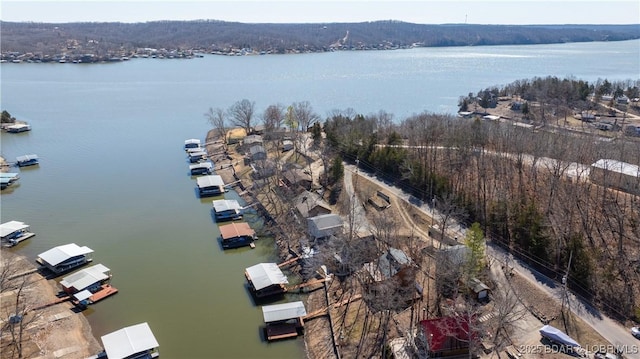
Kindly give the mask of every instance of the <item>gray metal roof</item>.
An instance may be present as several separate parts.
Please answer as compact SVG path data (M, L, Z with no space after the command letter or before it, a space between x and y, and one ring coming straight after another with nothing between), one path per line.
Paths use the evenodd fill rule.
M274 322L303 317L307 315L304 305L302 301L297 301L288 303L271 305L262 307L264 321L265 323Z
M44 253L39 254L39 259L40 258L49 264L55 266L73 257L93 253L93 250L85 246L81 247L73 243L52 248Z
M341 227L343 224L342 218L336 214L324 214L313 217L308 218L308 222L309 221L313 222L318 230L323 230L333 228Z
M199 188L210 187L220 186L224 186L224 182L221 176L219 175L209 175L207 176L202 176L197 178L197 185Z
M196 163L198 164L193 164L189 165L190 171L191 169L200 168L209 168L209 169L213 167L213 165L211 162L207 161L206 162Z
M185 145L190 144L196 144L200 145L201 141L198 139L189 139L185 140Z
M4 237L14 232L25 229L29 228L29 225L19 221L10 221L0 225L0 237Z
M89 298L94 294L89 291L90 290L83 290L79 292L74 294L73 296L76 300L81 301L82 301Z
M255 289L260 290L269 286L277 284L288 284L288 280L276 263L260 263L245 269L252 282Z
M238 210L242 208L238 202L237 200L213 200L212 202L215 212L223 212L229 210Z
M158 347L159 345L150 328L147 322L124 328L105 335L101 337L103 345L109 359L122 359L134 354L146 351Z
M15 159L19 162L31 160L37 160L38 158L39 157L35 154L29 154L27 155L19 156Z
M304 191L294 199L294 205L303 217L307 218L309 215L309 211L315 207L319 206L331 211L331 208L328 203L325 202L320 195L314 192Z
M98 264L74 273L63 278L60 282L61 285L66 288L70 288L72 287L78 290L82 290L88 287L97 282L99 282L109 278L108 272L111 270L102 264Z

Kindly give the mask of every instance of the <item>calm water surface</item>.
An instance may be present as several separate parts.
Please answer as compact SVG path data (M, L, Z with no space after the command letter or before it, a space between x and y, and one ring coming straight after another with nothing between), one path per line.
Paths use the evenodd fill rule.
M139 59L121 63L84 65L64 64L1 64L1 108L33 125L32 132L16 135L1 133L2 155L12 161L19 155L36 152L42 160L39 167L22 169L18 188L1 193L2 221L19 220L29 223L37 236L13 250L32 258L51 247L72 242L94 248L94 263L102 263L112 269L114 284L121 292L85 311L96 336L147 320L158 340L163 358L295 358L304 357L303 339L267 344L261 338L262 313L246 291L243 269L256 263L275 260L272 239L258 240L257 248L222 252L216 240L219 233L211 217L211 199L201 200L195 195L195 181L187 173L188 166L182 146L185 138L203 138L209 128L203 115L211 107L226 108L245 97L255 102L259 114L270 104L309 101L322 118L335 109L351 108L366 115L383 109L399 119L422 111L455 113L458 97L484 88L536 76L571 76L590 81L605 78L612 80L639 79L640 41L619 42L528 46L474 47L247 57L208 56L191 60ZM287 301L300 300L296 295L289 295Z

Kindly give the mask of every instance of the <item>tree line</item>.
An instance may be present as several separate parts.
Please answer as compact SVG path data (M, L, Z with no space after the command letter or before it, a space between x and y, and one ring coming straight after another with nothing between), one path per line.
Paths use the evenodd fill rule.
M60 24L24 22L0 22L0 36L3 42L2 53L36 53L50 55L65 53L70 55L103 52L133 51L138 48L175 49L185 50L198 49L205 51L227 51L244 48L274 53L299 52L317 52L341 49L389 49L416 46L466 46L524 44L538 44L597 41L616 41L640 38L640 28L635 25L567 25L545 26L482 25L468 24L430 25L409 23L397 21L381 21L353 23L297 24L252 24L211 20L195 21L160 21L141 23L68 23Z

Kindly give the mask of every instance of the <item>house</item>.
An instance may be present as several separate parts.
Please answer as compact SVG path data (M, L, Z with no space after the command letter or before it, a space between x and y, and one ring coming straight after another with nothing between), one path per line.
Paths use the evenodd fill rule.
M289 283L287 278L276 263L260 263L245 269L245 276L249 284L250 289L256 297L260 298L272 295L284 294L288 290L285 285Z
M391 278L395 276L404 269L410 266L412 262L410 258L401 250L394 248L390 248L378 258L376 262L369 263L365 264L365 268L369 273L375 282L383 281Z
M265 149L262 145L255 145L249 148L249 156L250 160L256 162L254 161L266 160L267 158L267 153Z
M260 179L268 177L275 175L277 166L275 161L268 159L249 164L253 171L251 176L255 179Z
M476 278L472 278L466 282L463 278L461 281L464 286L466 286L470 293L472 293L475 299L481 302L488 301L489 297L490 288L483 282Z
M343 228L343 223L342 219L339 215L335 214L324 214L308 218L307 217L308 232L311 237L315 239L325 238L342 232Z
M363 264L364 273L368 273L372 280L371 284L367 289L369 292L374 293L374 297L384 297L390 300L383 302L376 301L368 303L373 310L388 310L386 309L400 310L405 308L414 300L420 299L422 295L422 289L416 285L416 267L412 265L411 259L401 250L394 248L390 248L372 262Z
M477 339L477 335L471 331L470 319L459 317L441 317L439 318L423 320L419 322L419 338L415 340L429 353L428 357L457 357L468 356L471 342Z
M186 139L184 143L184 149L186 150L190 148L199 148L201 144L201 141L198 139Z
M37 262L47 269L55 274L59 274L83 265L91 261L92 261L89 255L94 251L86 246L81 247L73 243L55 247L38 255Z
M600 159L591 165L589 177L592 182L607 187L613 188L637 195L640 194L640 168L639 166L611 159Z
M294 199L294 205L297 210L303 218L313 217L324 214L331 214L331 208L328 203L325 202L319 194L314 192L305 191L300 194Z
M196 178L197 183L197 187L199 192L200 197L213 196L222 195L225 191L225 185L223 180L220 175L207 175Z
M303 332L304 324L303 318L307 315L306 310L302 301L264 306L262 307L263 317L266 326L265 328L266 336L268 341L296 337Z
M292 150L294 147L294 145L292 141L290 140L283 140L282 143L282 152L286 152Z
M234 223L218 226L221 234L221 243L223 249L235 248L245 246L249 246L254 247L253 241L257 239L257 237L254 230L250 227L248 223L243 222L241 223Z
M592 122L596 120L596 113L592 111L582 111L580 115L580 119L585 122Z
M458 113L458 117L465 118L469 119L470 118L473 116L473 112L465 111L461 111L459 112Z
M313 183L311 175L307 173L303 170L298 168L292 168L288 170L283 172L282 171L283 181L287 186L294 188L300 187L308 191L311 190L312 184Z
M486 115L482 117L485 120L492 121L496 121L500 120L501 117L496 115Z
M242 142L243 146L247 146L244 148L249 148L255 145L263 145L263 140L262 136L254 134L255 135L250 135L245 137Z
M626 95L622 95L616 98L616 102L619 104L628 104L630 100L629 99Z
M30 231L30 227L29 225L19 221L11 221L0 224L0 242L4 246L10 247L16 245L22 241L23 241L36 235Z
M629 136L640 137L640 125L629 125L625 126L625 134Z
M237 200L213 200L212 202L214 214L217 221L234 220L242 218L242 208Z
M102 336L101 339L108 359L112 359L155 358L159 356L159 345L148 324L147 322L127 327Z

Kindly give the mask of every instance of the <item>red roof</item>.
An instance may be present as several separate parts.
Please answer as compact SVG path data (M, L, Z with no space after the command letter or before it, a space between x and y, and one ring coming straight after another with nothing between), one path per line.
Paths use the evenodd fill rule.
M469 320L461 317L445 317L420 321L422 329L429 344L429 352L436 352L456 349L469 348L470 337L474 338L477 336L470 333L469 324Z
M248 223L244 222L234 223L218 226L223 240L227 240L233 238L247 236L251 237L255 236L255 231L250 227Z

